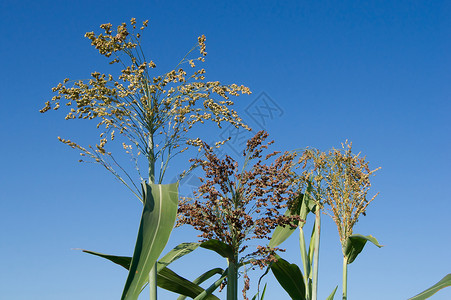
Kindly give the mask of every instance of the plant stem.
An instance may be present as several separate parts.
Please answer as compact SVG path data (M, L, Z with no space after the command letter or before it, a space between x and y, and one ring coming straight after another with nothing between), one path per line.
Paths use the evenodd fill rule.
M318 209L319 205L317 205L317 208L315 214L316 215L315 220L315 239L314 254L313 263L312 294L312 300L316 300L317 298L318 279L319 259L320 234L321 220L320 215L321 217L321 212L319 208Z
M149 180L148 178L149 184L154 183L155 179L155 170L154 149L154 145L153 136L154 135L150 134L148 144L149 158L148 156L149 170ZM150 300L157 300L157 261L152 268L149 273L149 284Z
M206 295L208 295L212 293L223 281L223 280L228 276L223 274L229 271L228 270L227 268L226 270L219 279L214 282L211 286L206 289L192 300L204 299Z
M309 275L310 271L310 262L308 258L307 252L306 250L304 233L303 229L300 224L299 226L299 239L301 255L304 273L304 284L306 288L306 300L310 300Z
M227 300L237 300L237 291L238 293L237 286L238 272L237 265L238 261L238 257L236 254L233 261L230 259L228 259L228 263L227 284Z
M155 264L149 273L149 284L150 300L156 300L157 298L157 264Z
M348 257L344 256L343 261L343 298L341 299L346 300L347 300L347 264L347 258Z

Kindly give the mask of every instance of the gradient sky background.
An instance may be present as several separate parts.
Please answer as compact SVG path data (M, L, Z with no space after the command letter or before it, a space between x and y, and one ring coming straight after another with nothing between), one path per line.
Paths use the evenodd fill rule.
M86 31L97 31L100 24L110 22L116 25L135 16L139 21L151 19L143 39L147 57L156 61L159 72L168 71L196 42L198 35L205 34L207 38L207 79L248 85L253 95L237 98L237 110L254 129L265 128L275 140L277 149L288 150L310 146L325 150L336 147L347 139L353 141L354 150L367 156L372 168L382 167L373 181L372 193L381 192L355 228L354 233L372 234L385 246L381 250L369 244L349 269L348 299L407 299L435 283L451 271L450 196L446 190L450 184L451 42L451 1L314 1L283 1L228 2L198 1L23 1L2 0L0 4L1 63L0 156L0 299L36 299L119 299L128 272L104 260L70 249L79 248L120 255L132 255L142 206L130 192L99 166L77 163L78 153L57 141L57 136L74 138L83 144L95 143L98 134L90 123L65 121L63 111L40 114L39 110L52 96L51 88L67 77L75 79L87 78L92 71L108 70L107 63L83 36ZM342 258L336 226L324 216L320 263L319 299L323 299L339 284L336 300L341 292ZM226 262L205 251L200 250L174 264L173 269L192 280L208 266L225 266ZM278 113L261 120L252 118L251 110L263 91L268 102L279 107ZM196 232L188 229L176 229L166 249L183 242L196 240ZM269 283L266 299L289 299L270 273L264 280ZM297 238L293 237L284 244L289 261L300 263ZM451 299L451 287L435 295L432 299ZM176 299L173 294L161 292L160 299ZM186 160L179 162L180 171L188 166ZM146 291L139 299L148 299ZM174 177L177 169L170 169Z

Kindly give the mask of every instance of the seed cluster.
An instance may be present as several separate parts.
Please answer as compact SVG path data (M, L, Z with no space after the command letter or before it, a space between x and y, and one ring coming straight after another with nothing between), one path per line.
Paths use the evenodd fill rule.
M58 110L65 98L64 104L70 108L65 119L79 119L98 120L96 128L103 128L99 141L95 147L82 147L71 140L59 139L63 142L82 151L82 155L86 156L100 163L113 172L114 158L106 148L108 142L114 140L116 132L125 139L129 152L133 149L136 156L143 154L149 164L153 164L159 159L164 162L160 173L164 174L164 168L169 160L177 154L186 150L188 145L195 143L196 139L187 136L187 132L197 123L212 122L220 126L224 122L248 129L236 112L231 107L234 103L230 97L251 93L247 87L235 84L224 85L217 81L205 81L205 69L197 67L195 64L204 62L206 53L205 36L199 37L198 42L173 70L162 75L154 75L156 64L145 59L140 43L141 33L148 25L148 21L143 22L139 33L134 17L129 26L124 22L114 30L112 24L103 24L99 27L105 32L98 34L89 32L85 35L100 54L108 58L113 57L111 64L119 63L124 65L116 79L113 75L96 72L91 73L91 79L73 81L66 79L52 90L57 94L39 111L43 113L51 109ZM195 49L199 50L201 56L192 58ZM182 65L188 65L188 71L183 70Z
M308 149L304 152L299 161L303 168L301 180L312 185L312 197L317 200L320 204L326 208L326 213L331 216L337 226L342 246L344 249L347 238L353 233L353 228L361 214L365 215L366 210L368 206L375 198L377 194L370 199L366 198L371 185L370 178L379 168L372 170L369 167L365 157L361 157L357 154L352 154L352 143L346 142L342 145L342 149L333 149L327 152L322 152L318 150Z
M292 185L294 178L291 170L295 155L287 152L282 154L275 151L263 157L263 153L272 142L262 144L269 134L261 131L247 142L247 147L243 152L244 166L240 171L237 161L228 156L222 159L218 158L214 151L215 148L202 142L203 158L193 159L193 163L202 167L205 176L201 179L202 183L194 199L184 199L179 207L179 214L177 225L189 224L201 232L201 241L215 239L230 245L236 254L242 253L249 246L246 242L253 239L262 240L269 240L269 233L278 225L295 227L299 216L285 216L280 212L291 205L291 200L296 196ZM274 251L279 249L271 249L266 246L257 246L254 251L244 256L241 260L252 257L253 264L262 267L275 260Z

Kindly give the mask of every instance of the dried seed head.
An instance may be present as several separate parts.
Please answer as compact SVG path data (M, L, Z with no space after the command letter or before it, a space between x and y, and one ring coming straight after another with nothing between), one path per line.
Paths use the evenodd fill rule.
M190 160L196 165L201 166L204 173L197 195L194 199L184 201L179 205L178 226L185 224L190 225L201 232L199 236L202 241L213 239L221 241L232 247L236 254L245 252L245 257L253 257L257 266L263 267L273 259L275 249L259 246L252 251L246 252L250 245L245 242L256 239L260 241L269 239L269 233L279 225L295 227L299 220L298 216L287 217L282 213L295 196L293 185L294 177L291 169L295 155L287 153L263 156L263 151L267 151L268 144L263 143L268 136L266 132L258 132L253 138L248 141L248 146L243 153L246 169L241 170L235 160L227 155L223 158L218 158L215 151L216 149L199 140L200 148L203 152L203 158Z
M366 209L370 203L374 200L377 194L370 199L366 198L371 185L370 178L379 168L371 170L367 161L358 154L352 154L352 144L347 141L342 145L342 149L333 149L327 152L322 152L318 150L306 149L298 162L304 170L300 179L307 184L311 184L312 188L312 197L327 208L326 213L331 216L337 226L342 246L344 249L347 238L353 233L353 227L361 214L365 215Z
M136 19L132 18L129 25L122 23L114 29L112 23L101 24L102 33L89 32L85 35L100 54L106 57L114 57L110 63L121 62L124 66L117 76L93 71L89 80L70 81L66 78L51 90L56 94L39 112L45 113L51 109L60 109L60 102L67 100L65 104L70 107L65 119L76 119L97 120L97 126L105 133L94 148L77 146L88 157L104 166L123 182L123 178L114 170L113 166L125 170L105 147L109 146L108 141L116 140L125 141L135 148L125 150L130 154L138 172L140 164L154 164L157 160L168 161L177 154L186 150L183 144L200 146L195 137L188 136L189 131L196 125L210 121L220 127L225 123L229 123L236 127L248 128L232 107L231 97L250 93L249 88L234 84L224 85L217 81L205 82L205 69L195 68L192 51L198 48L203 58L206 54L205 36L199 37L198 44L187 55L178 68L159 76L153 76L156 66L154 62L145 60L140 42L141 34L136 32ZM182 68L184 64L190 64L189 73ZM137 153L142 153L142 162L137 161ZM148 26L148 21L144 21L141 30ZM77 145L72 141L70 146ZM164 174L164 170L160 170L160 174ZM137 182L141 181L141 174ZM215 145L220 146L222 141ZM127 174L126 178L132 178Z

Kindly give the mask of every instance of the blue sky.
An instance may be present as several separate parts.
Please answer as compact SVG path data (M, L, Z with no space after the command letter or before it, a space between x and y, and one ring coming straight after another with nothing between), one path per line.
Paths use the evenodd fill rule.
M0 157L2 169L0 177L0 290L2 299L119 299L127 274L120 267L71 249L81 248L121 255L132 254L142 206L132 194L99 166L77 163L78 154L56 140L57 136L76 138L83 144L95 143L97 134L92 124L65 121L63 112L40 114L39 110L52 96L51 88L67 77L76 79L88 77L91 71L109 70L106 62L83 36L85 32L96 30L101 23L117 24L135 17L139 20L151 19L143 39L147 56L155 61L162 72L169 70L192 46L202 33L207 37L207 79L248 85L254 94L237 99L237 110L252 127L266 129L282 151L310 146L326 150L348 139L353 142L354 150L367 156L373 168L382 167L374 179L372 192L381 192L356 227L354 233L373 234L385 246L381 249L368 245L363 254L349 267L349 299L406 299L438 281L451 270L450 249L450 196L446 189L450 180L451 89L451 3L446 1L314 1L256 1L215 3L210 1L5 1L0 2L1 64ZM341 252L335 225L324 216L320 263L319 299L324 299L336 285L341 286ZM200 251L174 265L174 269L186 277L196 278L200 264L226 266L209 253ZM196 233L189 229L176 229L166 249L183 242L196 240ZM266 299L288 299L270 274ZM277 109L274 115L258 119L252 111L265 101ZM297 240L294 236L285 245L289 260L299 263ZM438 293L431 299L451 299L450 287ZM162 292L159 299L175 299L174 295ZM189 166L180 160L180 170Z

